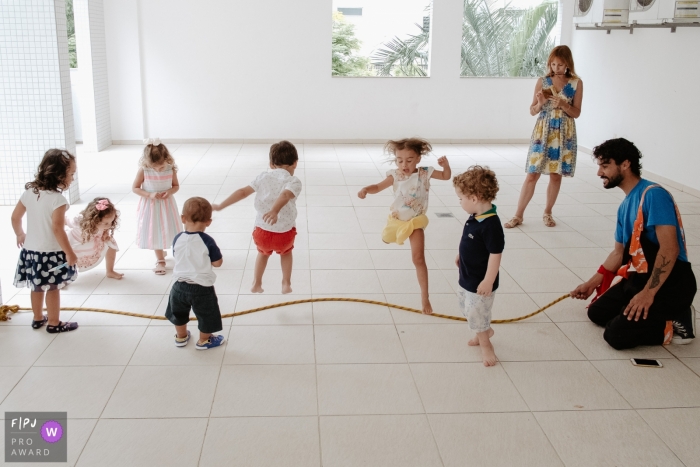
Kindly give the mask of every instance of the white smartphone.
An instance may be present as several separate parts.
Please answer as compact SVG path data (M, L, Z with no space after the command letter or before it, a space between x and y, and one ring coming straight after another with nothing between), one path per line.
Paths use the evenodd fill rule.
M660 368L664 366L658 360L652 359L648 359L632 358L630 359L633 365L638 366L658 368Z

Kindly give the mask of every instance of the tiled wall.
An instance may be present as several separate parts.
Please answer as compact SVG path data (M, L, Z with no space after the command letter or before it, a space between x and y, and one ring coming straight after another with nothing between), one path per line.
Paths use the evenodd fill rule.
M79 70L81 82L80 88L81 104L81 115L83 123L83 142L85 151L100 151L111 145L111 130L105 37L103 0L74 0L74 10Z
M23 191L25 183L32 180L45 151L50 148L64 148L73 153L75 149L66 24L65 5L64 0L0 0L0 205L14 205ZM79 200L78 176L66 194L70 202Z

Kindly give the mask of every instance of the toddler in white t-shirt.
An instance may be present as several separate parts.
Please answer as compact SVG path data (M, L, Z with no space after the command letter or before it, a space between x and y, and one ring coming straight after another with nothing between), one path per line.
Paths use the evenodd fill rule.
M166 311L166 318L176 326L175 345L183 348L190 340L190 333L187 329L190 311L193 311L197 318L200 335L195 347L198 351L214 348L223 344L225 336L213 334L223 329L220 310L214 286L216 275L213 271L213 267L220 267L223 262L222 254L212 237L203 232L211 223L212 206L205 198L194 197L187 200L183 206L181 219L186 229L175 236L172 247L175 264L173 271L174 282L172 286Z
M270 171L263 172L249 185L236 191L220 204L212 205L213 211L219 211L255 193L255 208L257 212L253 234L253 239L258 251L255 265L254 280L251 290L254 293L263 293L262 278L269 258L273 251L281 255L282 283L282 294L291 293L292 251L296 234L295 224L297 215L296 202L302 188L301 182L294 174L298 161L298 155L295 146L286 140L272 145L270 149Z

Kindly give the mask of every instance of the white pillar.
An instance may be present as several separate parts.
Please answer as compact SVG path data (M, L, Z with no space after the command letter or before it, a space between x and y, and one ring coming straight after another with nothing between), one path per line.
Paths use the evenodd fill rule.
M81 108L83 147L85 151L94 152L100 151L112 145L110 115L105 36L103 0L74 0L74 13L78 71L81 81L79 93Z
M66 23L65 0L0 0L0 205L15 205L24 189L24 184L32 180L45 151L51 148L65 148L75 155L75 145ZM72 204L80 198L77 175L66 195Z

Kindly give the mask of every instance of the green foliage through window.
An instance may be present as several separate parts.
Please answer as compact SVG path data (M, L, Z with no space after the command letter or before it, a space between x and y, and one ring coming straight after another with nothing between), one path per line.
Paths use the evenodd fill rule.
M461 76L523 77L543 75L549 51L556 45L551 33L557 22L558 4L556 0L546 0L540 4L530 8L514 8L507 4L504 8L490 9L488 0L465 0L461 59Z
M501 8L492 8L493 0L464 0L463 29L461 51L461 76L472 77L528 77L541 76L544 72L548 55L551 50L556 44L551 34L557 24L558 12L558 0L545 0L540 4L530 8L517 8L507 4ZM426 76L429 45L429 28L416 25L421 31L417 34L402 38L397 37L386 43L372 57L374 66L379 76Z
M360 40L355 36L354 25L346 22L343 17L342 13L333 12L332 47L332 76L371 76L370 63L368 58L355 55L361 46Z
M66 0L67 33L68 39L69 59L71 68L77 68L77 55L76 51L75 28L74 23L73 0Z

